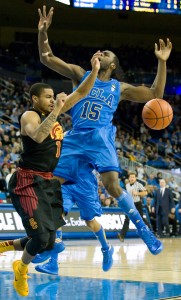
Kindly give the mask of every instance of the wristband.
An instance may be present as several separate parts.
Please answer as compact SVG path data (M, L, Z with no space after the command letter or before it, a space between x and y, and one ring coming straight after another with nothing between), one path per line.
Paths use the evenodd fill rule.
M42 56L48 56L50 54L50 50L49 52L44 52L43 51Z
M44 42L44 44L47 44L48 43L48 39L47 38Z

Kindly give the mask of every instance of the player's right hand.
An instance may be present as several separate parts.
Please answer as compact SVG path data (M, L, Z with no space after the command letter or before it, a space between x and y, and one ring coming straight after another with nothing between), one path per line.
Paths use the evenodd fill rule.
M59 112L60 114L61 112L61 110L65 103L67 96L67 94L66 94L63 92L56 95L55 110L56 108Z
M53 13L54 8L52 6L50 9L47 15L46 11L46 7L44 4L42 12L40 8L39 7L38 12L40 17L38 26L38 30L43 32L47 31L50 26L52 21Z

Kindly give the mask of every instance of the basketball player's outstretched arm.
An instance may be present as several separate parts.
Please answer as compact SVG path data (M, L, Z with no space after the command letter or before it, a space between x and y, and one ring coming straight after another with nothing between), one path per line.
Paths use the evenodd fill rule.
M155 54L158 60L158 64L157 73L154 81L151 87L151 88L146 87L142 86L135 87L131 85L124 83L121 84L121 100L128 100L136 102L144 103L152 99L157 98L161 98L163 97L166 81L166 62L168 59L170 55L172 48L172 44L169 39L167 39L167 43L160 39L159 42L159 48L157 44L155 44Z
M39 49L40 61L46 66L62 75L71 79L74 87L78 85L83 75L85 74L85 70L80 67L80 66L72 64L68 64L59 58L53 55L50 45L49 46L47 31L50 26L52 21L53 12L53 8L52 6L47 15L46 10L46 6L43 6L43 10L38 9L39 14L40 18L38 26L39 33L38 36L38 45ZM136 102L140 102L144 103L154 98L163 98L164 90L166 82L166 62L170 55L172 45L168 38L166 46L164 41L160 39L159 42L160 49L156 43L155 46L155 54L158 59L158 67L156 77L153 84L150 88L142 86L135 87L126 83L121 83L121 96L120 100L128 100ZM99 52L96 54L99 55Z
M80 66L72 64L69 64L65 62L59 58L55 56L54 55L49 44L47 31L51 24L53 15L54 8L52 6L50 9L48 13L46 13L46 6L43 6L43 10L39 9L38 8L39 18L40 16L38 27L38 44L40 60L42 63L51 69L64 76L71 79L73 83L74 86L77 86L85 73L85 70L80 67Z
M69 94L65 100L64 105L61 110L61 113L63 113L67 111L75 105L79 100L83 98L88 94L90 90L93 86L98 74L98 72L100 68L100 63L98 58L97 57L97 53L95 53L91 59L92 69L91 73L86 77L74 92L73 91L70 95Z

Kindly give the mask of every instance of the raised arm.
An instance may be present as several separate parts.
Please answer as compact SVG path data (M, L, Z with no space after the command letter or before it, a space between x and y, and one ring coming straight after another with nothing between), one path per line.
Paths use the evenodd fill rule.
M151 87L151 88L146 87L142 86L135 87L131 85L125 83L121 83L121 100L128 100L136 102L144 103L154 98L161 98L163 97L166 81L166 62L168 59L170 55L172 48L172 44L168 38L167 40L167 44L165 45L164 41L160 39L159 42L160 46L159 48L157 44L155 44L155 54L158 60L158 64L157 73L154 81Z
M93 86L98 74L98 72L100 68L100 63L98 58L99 56L99 52L96 52L93 56L91 60L92 68L92 70L88 77L80 84L76 90L69 95L67 97L65 100L64 105L61 110L61 113L63 113L67 111L76 104L79 100L83 98L88 94L90 90Z
M73 64L69 64L65 62L59 58L55 56L54 55L49 44L47 31L51 24L53 15L54 9L55 8L51 7L47 15L46 10L46 6L43 6L43 10L39 9L38 8L39 18L40 16L38 27L38 47L39 51L40 61L49 68L66 77L71 79L72 80L74 85L77 86L85 72L86 71L79 66Z

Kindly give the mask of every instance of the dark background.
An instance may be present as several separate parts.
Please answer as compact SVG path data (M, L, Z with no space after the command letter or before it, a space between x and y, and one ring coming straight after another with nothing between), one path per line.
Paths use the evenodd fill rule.
M33 39L32 33L36 34L37 30L38 16L37 9L45 4L49 8L54 5L55 11L51 28L51 38L58 42L64 42L75 45L77 44L97 46L105 44L110 44L114 46L127 45L139 45L143 47L154 47L154 43L157 42L159 37L164 38L169 37L173 42L174 48L181 51L181 39L180 35L181 21L181 15L159 14L155 14L139 12L105 11L93 9L79 8L73 8L52 0L6 0L0 0L0 44L6 46L9 42L17 39L17 32L28 32L27 38Z

